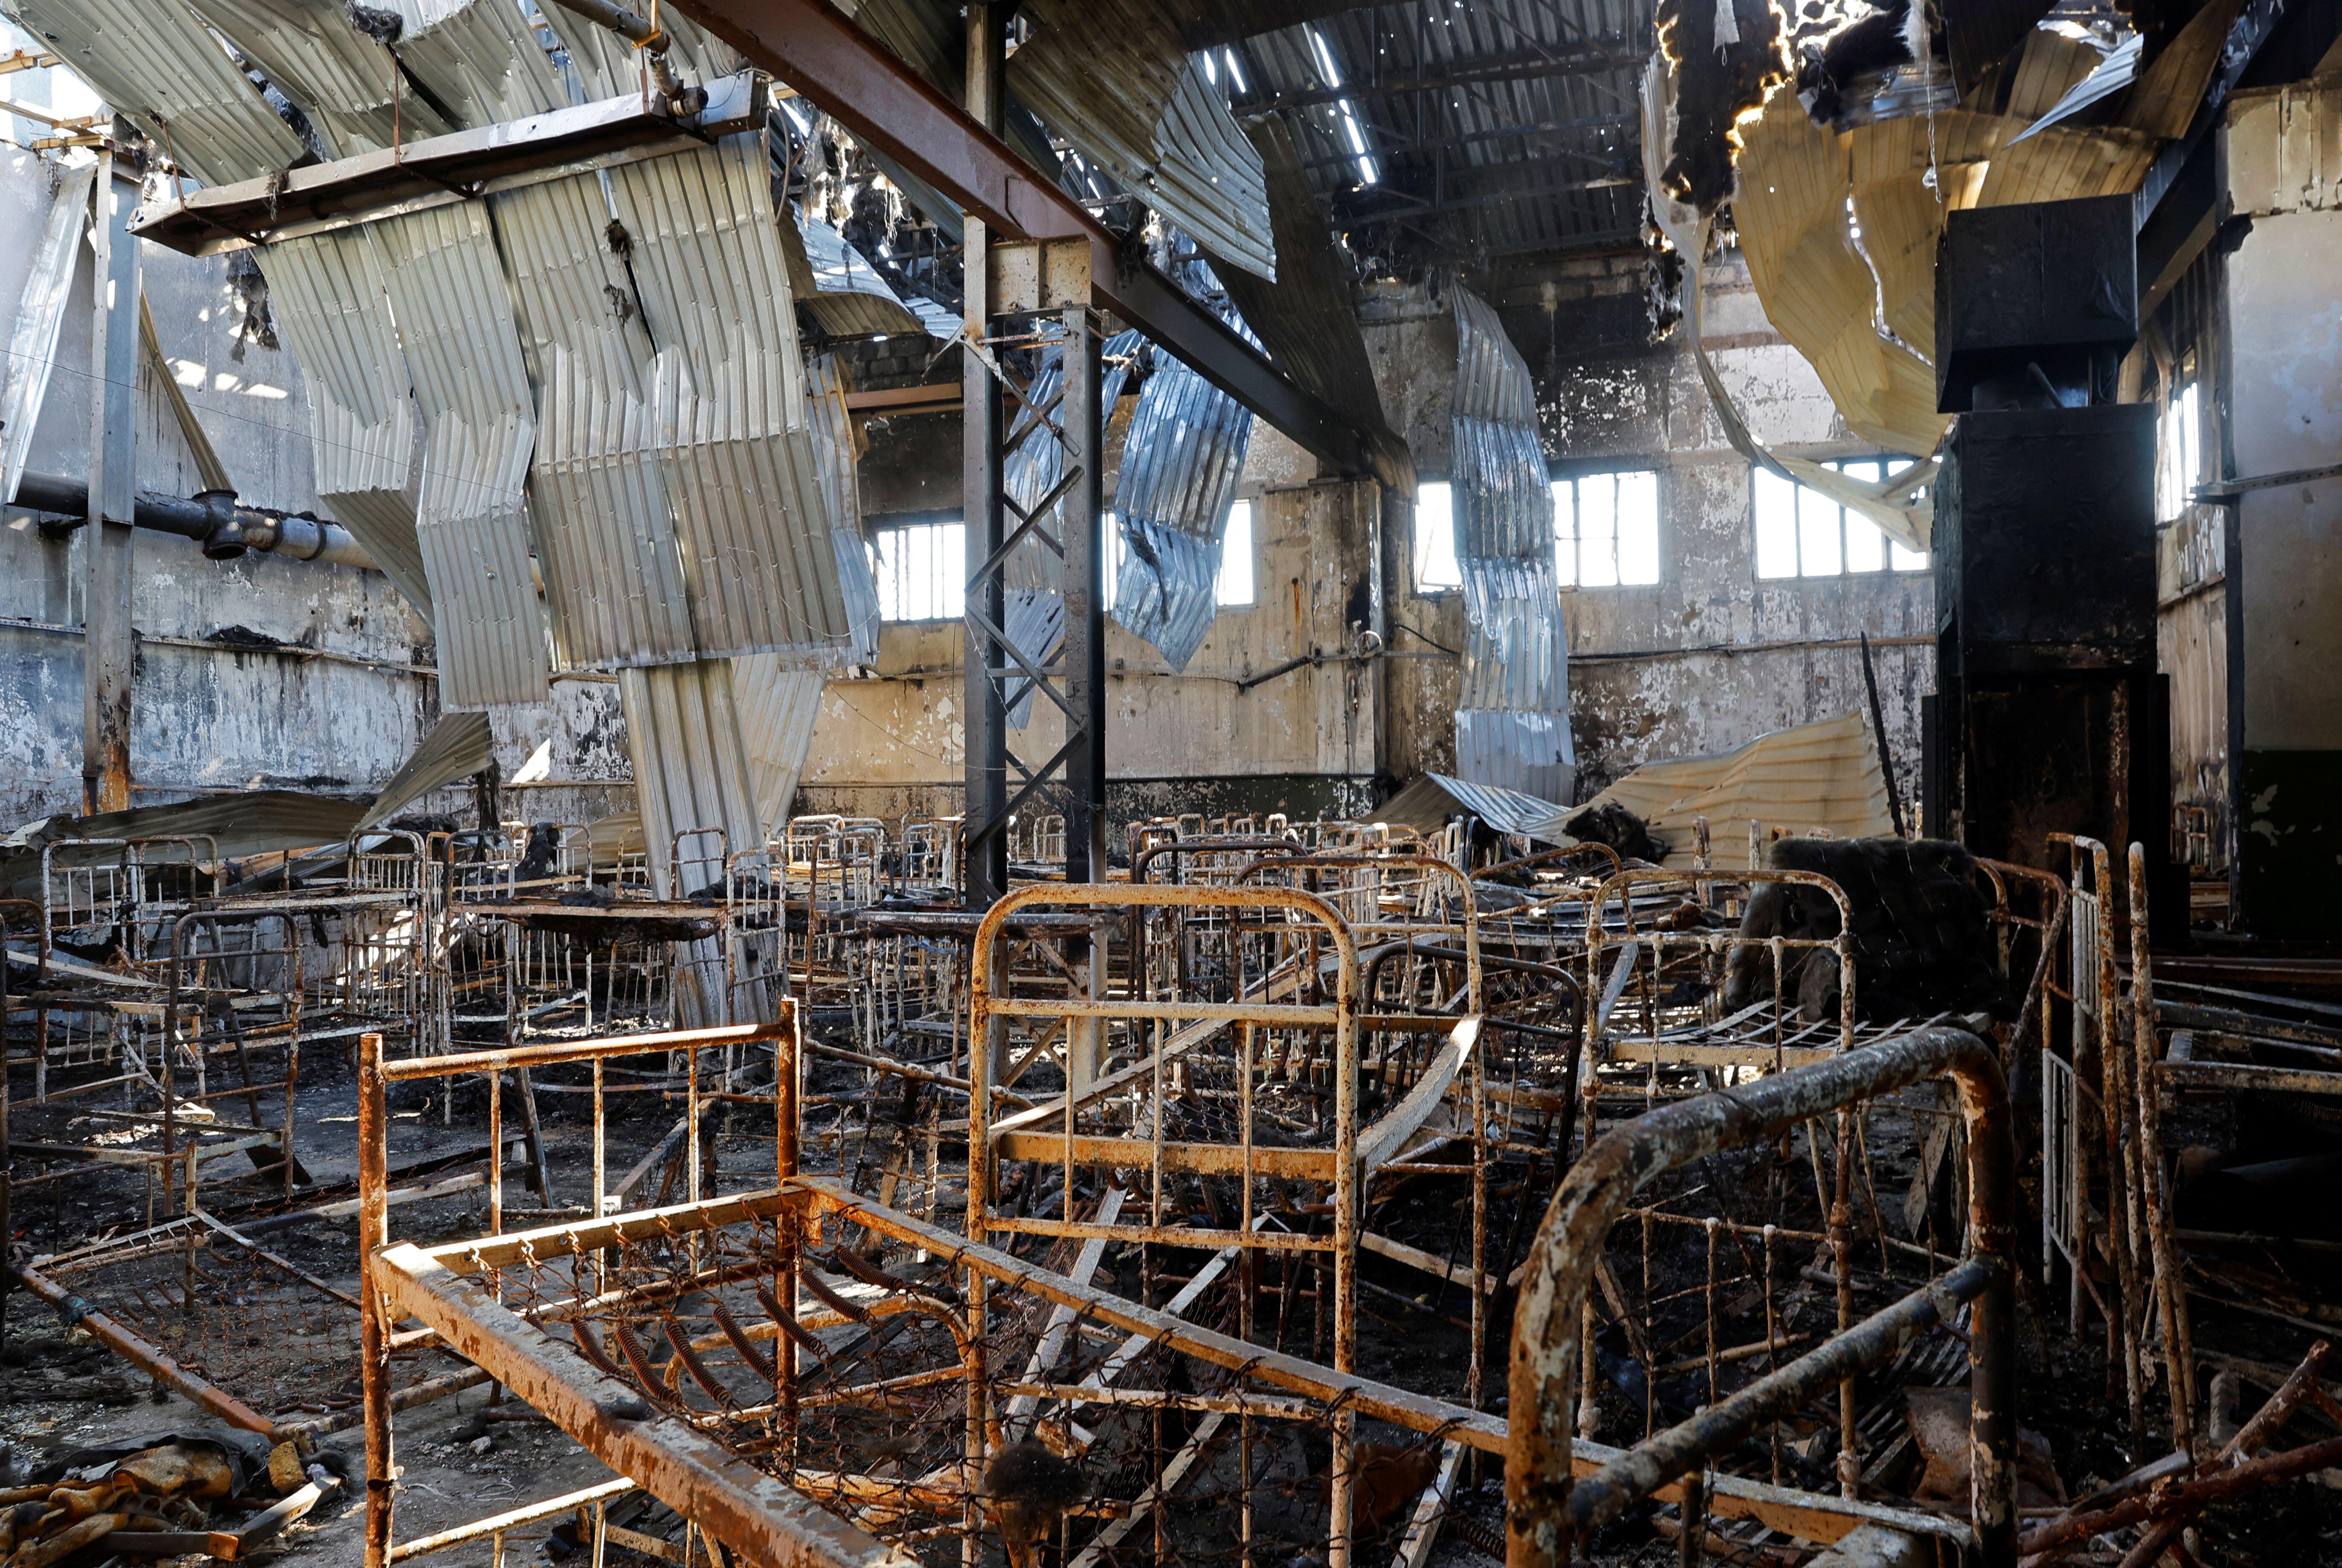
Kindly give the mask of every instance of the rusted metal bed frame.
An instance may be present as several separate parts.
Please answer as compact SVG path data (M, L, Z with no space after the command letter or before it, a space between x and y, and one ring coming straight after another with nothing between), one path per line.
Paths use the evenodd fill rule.
M380 1034L361 1036L359 1068L359 1240L361 1268L361 1373L368 1465L365 1542L369 1568L490 1537L499 1558L505 1532L555 1514L593 1510L597 1543L607 1534L604 1505L634 1487L604 1484L400 1545L392 1542L393 1413L406 1405L390 1386L389 1358L394 1346L443 1336L429 1323L420 1334L395 1333L399 1315L384 1304L377 1260L390 1243L387 1196L387 1090L391 1084L480 1074L487 1080L491 1147L501 1146L502 1074L582 1063L592 1068L591 1215L609 1208L604 1065L616 1057L660 1054L684 1057L683 1164L686 1172L685 1210L703 1208L701 1138L706 1107L761 1099L775 1108L775 1177L795 1173L796 1156L798 1034L796 1004L784 999L779 1019L765 1024L528 1044L396 1061L385 1059ZM738 1052L762 1044L774 1046L776 1073L770 1094L749 1096L731 1088ZM492 1161L488 1188L489 1245L504 1234L500 1161ZM704 1084L700 1056L712 1050L723 1055L711 1086ZM574 1238L575 1228L555 1228ZM465 1354L462 1343L445 1342Z
M1511 1432L1506 1458L1507 1568L1561 1568L1575 1543L1631 1505L1680 1482L1688 1536L1707 1467L1769 1421L1836 1383L1847 1408L1855 1374L1887 1361L1913 1333L1951 1322L1962 1303L1970 1306L1972 1523L1981 1568L2011 1568L2016 1560L2014 1361L2014 1148L2005 1084L1995 1047L1964 1030L1933 1027L1652 1113L1603 1138L1570 1170L1541 1227L1516 1313L1508 1407L1520 1417ZM1961 1093L1969 1171L1968 1257L1948 1273L1733 1396L1612 1459L1580 1484L1573 1459L1572 1417L1581 1390L1590 1384L1591 1337L1586 1329L1595 1266L1610 1229L1649 1180L1690 1160L1777 1136L1800 1124L1936 1077L1951 1077Z
M826 1453L803 1453L776 1476L716 1439L704 1419L646 1403L650 1385L573 1348L544 1321L531 1322L495 1299L500 1274L649 1241L673 1248L728 1226L751 1225L772 1251L760 1267L783 1274L800 1264L799 1240L828 1219L937 1258L972 1303L988 1292L1025 1293L1143 1344L1237 1376L1224 1393L1183 1393L1010 1380L965 1363L969 1445L978 1458L998 1429L984 1398L1028 1393L1099 1408L1185 1409L1206 1419L1303 1419L1335 1428L1360 1418L1392 1423L1426 1442L1516 1456L1525 1439L1503 1419L1344 1373L1141 1305L859 1196L827 1179L783 1175L776 1189L431 1247L406 1245L370 1249L368 1296L385 1321L409 1314L435 1331L626 1479L413 1543L418 1548L495 1534L638 1485L678 1512L705 1536L757 1562L843 1568L907 1568L913 1558L836 1515L857 1503L916 1490L825 1467ZM1869 1523L1966 1545L1973 1533L1955 1520L1719 1475L1705 1493L1706 1513L1750 1519L1825 1545ZM1848 1341L1834 1341L1825 1353L1867 1365L1880 1335L1975 1292L1974 1268ZM960 1520L940 1529L961 1537L961 1561L977 1562L986 1522L970 1479L938 1483L923 1511ZM389 1537L390 1453L369 1453L368 1568L404 1559ZM1795 1086L1788 1120L1827 1108L1828 1088L1809 1082L1891 1055L1892 1046L1772 1081ZM1564 1414L1559 1463L1593 1484L1631 1457L1604 1444L1569 1439ZM1937 1061L1940 1030L1893 1056L1914 1082ZM1977 1319L1987 1390L2006 1366L1988 1358L1999 1319ZM1336 1522L1326 1531L1327 1563L1354 1562L1350 1527ZM795 1351L766 1364L777 1393L800 1363ZM741 1336L777 1343L783 1325L760 1323ZM799 1312L799 1327L840 1321L837 1314ZM1752 1119L1728 1104L1710 1120ZM1168 1475L1132 1512L1177 1483ZM1681 1122L1703 1102L1666 1112ZM1513 1409L1536 1410L1516 1388ZM1970 1054L1955 1064L1976 1077Z

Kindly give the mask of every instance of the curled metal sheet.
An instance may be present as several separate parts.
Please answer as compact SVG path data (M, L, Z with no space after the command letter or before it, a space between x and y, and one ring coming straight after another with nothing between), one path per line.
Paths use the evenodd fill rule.
M1249 444L1253 414L1182 363L1158 355L1155 371L1141 389L1124 450L1114 502L1124 546L1114 597L1116 617L1126 629L1154 644L1175 670L1184 669L1206 634L1217 609L1216 585L1225 524Z
M344 230L281 242L258 253L276 321L305 378L316 494L332 517L347 528L426 622L435 621L435 609L417 535L409 481L418 428L405 358L389 318L384 272L373 236L365 230Z
M479 127L565 106L569 99L559 75L527 19L525 8L509 0L391 0L389 7L400 14L404 28L391 48L460 129Z
M535 432L534 404L506 282L485 206L467 204L405 215L372 225L385 266L385 281L425 432L415 528L429 584L441 653L443 704L451 710L541 701L547 695L547 645L532 571L525 483Z
M867 665L876 663L881 612L871 556L864 536L857 468L863 443L845 402L848 389L844 373L833 355L816 356L806 367L814 432L813 450L829 520L831 540L851 630L841 654L842 662Z
M179 0L8 0L0 9L44 41L115 111L152 136L166 156L208 185L259 177L304 160L307 151L248 78L235 65L196 15Z
M390 820L433 790L456 782L494 765L494 735L488 716L482 713L443 713L429 733L378 791L356 826L361 830Z
M784 240L799 244L806 266L798 298L823 332L836 337L876 336L926 330L920 318L907 308L886 279L831 225L800 213ZM802 293L802 285L810 282L812 293Z
M732 661L734 694L758 814L768 840L781 835L786 830L796 786L807 759L826 684L825 672L786 666L776 655L758 654Z
M1458 774L1465 779L1552 800L1566 800L1575 765L1568 716L1567 646L1556 574L1552 493L1536 426L1533 387L1526 363L1488 306L1458 285L1452 293L1458 341L1458 372L1453 404L1451 471L1456 551L1466 614L1467 635L1456 722Z
M1041 8L1045 25L1010 58L1006 84L1012 94L1087 157L1228 264L1273 279L1276 262L1261 156L1236 125L1225 99L1196 67L1163 8L1139 0L1090 0L1085 5L1053 4Z
M392 95L397 71L390 51L379 40L352 25L346 6L338 0L187 0L196 13L264 73L270 83L301 107L329 156L344 157L440 134L453 129L429 103L411 92Z
M750 134L686 153L612 168L608 181L654 355L648 372L656 439L702 646L731 653L785 652L814 663L833 662L852 630L814 453L806 377L760 136Z

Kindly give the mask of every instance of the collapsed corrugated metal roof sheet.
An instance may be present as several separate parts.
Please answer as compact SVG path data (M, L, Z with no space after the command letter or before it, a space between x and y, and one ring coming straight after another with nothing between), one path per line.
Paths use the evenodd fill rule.
M1849 713L1834 719L1769 733L1724 753L1644 764L1570 814L1573 817L1615 802L1669 842L1665 866L1680 870L1693 865L1696 848L1693 818L1704 815L1709 822L1714 864L1720 867L1746 868L1750 824L1804 834L1821 829L1841 837L1880 836L1894 833L1886 781L1869 724L1859 713Z
M545 23L561 41L578 76L585 100L590 101L639 92L646 85L646 65L642 53L608 29L555 5L538 8ZM746 62L734 49L673 8L657 14L669 65L684 80L702 82L737 72Z
M395 216L372 226L425 434L415 528L429 584L441 655L443 704L454 709L542 701L547 694L547 643L532 571L525 483L535 434L534 402L503 267L485 205L467 204Z
M1446 774L1427 774L1416 779L1372 813L1373 820L1428 834L1438 832L1453 816L1468 814L1499 833L1530 836L1549 843L1565 842L1559 824L1571 811L1552 802L1501 787L1475 784Z
M409 91L392 97L397 72L390 51L374 36L350 25L346 7L334 0L188 0L194 10L264 72L270 83L302 105L328 157L341 157L393 145L394 135L409 142L453 129L431 104Z
M53 366L88 217L95 169L92 165L65 172L54 194L11 329L5 365L0 365L0 502L14 497L25 472Z
M775 655L755 655L733 661L733 688L757 812L768 839L785 833L797 784L807 759L827 682L824 672L787 667Z
M746 855L745 869L760 870L766 840L734 683L734 661L711 660L623 671L619 685L645 845L655 892L661 899L676 899L725 881L732 855ZM678 951L671 992L675 1021L686 1027L761 1014L769 997L758 987L743 997L728 994L721 949L713 940L688 944Z
M1196 67L1163 8L1140 0L1091 0L1078 6L1058 1L1036 7L1044 25L1011 56L1006 88L1089 158L1230 265L1274 277L1276 255L1259 155L1236 125L1225 96Z
M194 13L178 0L6 0L2 9L44 41L114 109L154 138L170 158L206 184L222 184L265 175L303 159L307 151Z
M494 734L486 714L473 712L443 714L419 745L384 784L352 831L375 826L396 817L409 804L433 790L481 772L494 764Z
M417 425L403 351L388 317L383 270L373 235L364 230L345 230L285 241L265 248L259 257L277 323L305 375L316 491L325 512L349 530L427 624L435 616L417 534L409 484Z
M1456 724L1459 775L1547 799L1566 795L1574 757L1568 718L1566 640L1555 572L1553 498L1538 433L1528 367L1488 305L1457 285L1452 294L1458 344L1458 370L1453 406L1450 468L1455 543L1468 625Z
M1164 355L1140 392L1118 470L1114 505L1125 548L1115 588L1114 615L1127 630L1153 644L1175 670L1184 669L1202 642L1217 611L1216 585L1227 516L1249 444L1253 413L1185 365ZM1249 342L1253 336L1240 319L1231 323Z
M746 134L708 147L612 168L607 175L619 221L632 240L632 274L652 344L656 427L702 646L727 652L790 652L819 663L836 659L852 629L813 450L805 372L760 136Z
M182 803L77 817L47 817L25 824L0 841L0 885L8 896L37 896L41 882L41 849L66 839L194 837L214 841L205 847L228 859L332 844L345 839L367 810L365 801L280 789L210 794ZM54 860L57 864L86 864L118 861L123 852L118 845L60 850Z
M850 387L836 355L823 354L807 365L809 404L815 438L812 446L829 520L832 544L851 632L838 653L841 662L868 665L876 664L882 614L870 553L863 531L857 464L867 442L845 402Z

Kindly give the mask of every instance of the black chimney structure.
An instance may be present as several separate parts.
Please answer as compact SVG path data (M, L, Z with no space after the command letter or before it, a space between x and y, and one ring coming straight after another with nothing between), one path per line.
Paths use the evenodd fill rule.
M2146 846L2157 919L2186 931L2187 894L2170 880L2168 694L2156 664L2155 408L2112 402L2117 368L2137 338L2136 257L2132 198L2126 195L1951 212L1938 251L1937 317L1939 409L1959 414L1947 443L1934 512L1938 689L1925 713L1927 829L1984 855L2064 872L2047 840L2056 832L2097 837L2112 848L2118 885L2129 842Z

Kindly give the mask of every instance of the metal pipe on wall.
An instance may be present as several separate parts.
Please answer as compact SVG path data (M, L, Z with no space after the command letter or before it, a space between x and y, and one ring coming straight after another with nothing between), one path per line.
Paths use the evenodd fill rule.
M231 560L253 550L374 570L376 564L353 534L339 525L313 518L240 506L230 492L207 491L189 499L139 493L131 510L135 526L198 541L211 560ZM25 473L9 504L28 510L86 518L88 488L83 482L59 476Z

